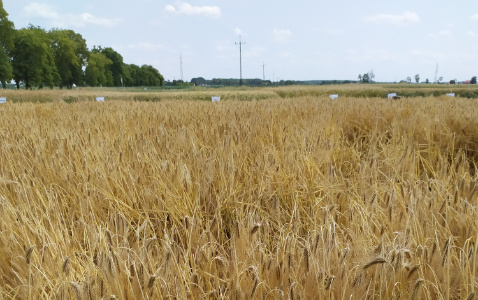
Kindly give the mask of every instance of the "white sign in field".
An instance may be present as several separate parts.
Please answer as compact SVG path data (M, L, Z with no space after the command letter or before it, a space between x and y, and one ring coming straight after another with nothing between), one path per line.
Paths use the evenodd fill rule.
M101 102L102 102L106 99L103 97L96 97L96 101Z
M446 94L447 96L451 97L455 97L455 93L450 93Z
M338 98L338 94L332 94L329 96L331 100L337 99Z
M0 97L0 105L2 103L6 103L6 99L7 101L6 97Z
M212 98L212 102L219 102L220 101L220 97L218 96L213 96Z
M396 93L389 93L388 95L388 99L391 99L398 96L397 95Z

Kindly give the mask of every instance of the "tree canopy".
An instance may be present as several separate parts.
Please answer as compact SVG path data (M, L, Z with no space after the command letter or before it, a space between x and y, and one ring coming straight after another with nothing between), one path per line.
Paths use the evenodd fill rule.
M12 52L12 62L14 78L19 88L20 80L24 82L27 89L35 85L41 88L46 85L51 87L59 83L60 79L53 55L53 50L50 46L50 41L46 32L44 29L30 25L29 27L18 30L15 36L14 42L15 46Z
M5 89L7 83L14 79L18 88L24 85L28 89L35 87L42 88L46 86L53 88L55 86L71 88L75 85L104 86L159 86L164 85L164 78L159 71L150 65L137 66L125 64L122 55L110 47L104 47L99 46L89 50L85 39L78 33L72 30L55 28L48 31L30 24L27 28L16 30L13 23L8 18L8 13L4 10L2 0L0 0L0 81Z
M13 40L15 31L13 22L8 19L8 15L3 6L3 2L4 1L0 0L0 81L3 87L6 88L6 82L13 78L13 74L9 56L14 46Z
M112 66L112 61L106 57L102 52L94 51L89 54L88 64L85 70L85 81L88 86L96 87L99 86L113 86L113 77L111 71L108 69L111 64Z
M75 83L79 83L82 81L83 67L87 64L87 60L89 56L89 52L87 48L86 41L81 35L71 30L52 29L49 33L50 38L56 65L61 80L60 83L60 88L64 86L71 88Z

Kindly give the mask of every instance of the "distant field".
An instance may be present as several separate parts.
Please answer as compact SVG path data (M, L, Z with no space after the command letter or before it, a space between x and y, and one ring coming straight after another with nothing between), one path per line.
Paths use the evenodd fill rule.
M464 97L450 98L442 95L450 92L472 95L477 89L470 86L381 86L348 85L320 87L201 89L156 92L140 90L81 89L70 91L3 91L8 103L0 105L1 126L0 135L0 299L289 299L473 299L478 286L478 210L478 101ZM401 95L425 93L438 96L408 97L397 100L383 99L389 91ZM221 102L212 104L210 96L221 96ZM107 97L104 103L94 102L96 96ZM339 99L332 101L327 96L338 92Z
M318 97L337 93L341 97L374 98L386 98L388 93L396 93L401 96L410 98L423 97L439 97L453 92L457 97L478 99L478 85L414 84L348 84L346 85L302 86L258 87L254 88L246 87L213 88L201 87L195 87L173 90L161 88L81 88L70 90L51 90L47 89L30 91L22 90L0 90L0 97L6 97L13 102L29 102L40 103L60 101L70 102L85 101L94 101L95 97L104 96L109 100L142 101L187 100L199 100L210 101L212 96L220 96L224 100L260 100L277 98Z

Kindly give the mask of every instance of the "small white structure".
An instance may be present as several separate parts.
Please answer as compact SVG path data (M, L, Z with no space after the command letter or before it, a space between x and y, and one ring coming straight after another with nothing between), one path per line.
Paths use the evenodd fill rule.
M218 96L213 96L212 98L212 102L220 102L220 97Z
M6 97L0 97L0 104L6 103L7 100Z
M105 99L105 97L96 97L96 101L99 102L103 102Z
M332 94L328 97L332 100L337 99L338 98L338 94Z
M447 96L451 97L455 97L455 93L450 93L446 94Z
M389 93L388 95L388 99L394 99L392 98L397 97L397 94L395 93Z

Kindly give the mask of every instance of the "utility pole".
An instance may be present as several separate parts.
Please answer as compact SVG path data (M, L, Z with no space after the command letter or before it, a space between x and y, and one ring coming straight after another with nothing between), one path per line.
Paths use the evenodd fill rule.
M240 80L239 85L241 86L243 85L242 74L242 44L246 44L242 42L241 41L241 37L240 35L240 40L238 44L237 42L234 44L239 45L240 51Z
M264 61L262 67L263 65L263 81L265 81L265 66Z
M182 55L180 55L180 78L182 82L183 80L183 72L182 59Z

